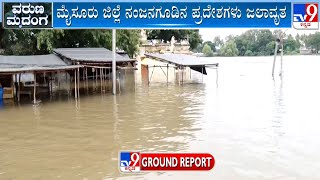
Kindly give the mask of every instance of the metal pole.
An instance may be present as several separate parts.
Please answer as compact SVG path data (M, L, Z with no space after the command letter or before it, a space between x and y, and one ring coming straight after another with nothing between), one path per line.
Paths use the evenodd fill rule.
M112 70L113 86L113 95L117 94L116 93L116 29L113 29L112 32Z
M274 58L272 72L272 76L274 76L274 72L276 59L278 47L278 43L276 42L274 54Z

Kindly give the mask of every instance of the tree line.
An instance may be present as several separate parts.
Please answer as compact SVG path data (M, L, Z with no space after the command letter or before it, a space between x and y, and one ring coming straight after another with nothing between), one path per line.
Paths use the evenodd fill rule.
M316 32L313 34L307 35L305 34L301 35L297 34L294 38L291 34L286 35L285 33L280 30L271 31L269 30L249 30L238 36L228 35L224 41L219 37L215 37L213 41L207 41L199 45L193 52L202 52L206 56L266 56L274 54L276 38L282 33L284 34L284 39L283 48L284 54L300 54L300 47L305 47L310 49L311 53L319 53L320 47L320 32Z
M112 30L91 29L81 30L61 30L63 29L52 30L40 29L42 30L28 29L6 29L0 28L0 49L4 49L4 53L7 55L38 55L51 53L53 49L58 48L90 47L104 47L108 49L112 48ZM194 48L203 42L202 41L198 30L148 30L148 39L161 39L166 41L170 41L172 36L175 36L176 40L181 40L188 39L191 47ZM138 53L140 41L140 30L117 30L117 48L126 51L129 56L132 57ZM0 24L2 28L1 22Z
M54 48L92 47L104 47L111 50L112 44L112 34L111 30L103 30L99 29L91 30L65 30L59 29L55 30L15 29L3 29L0 22L0 49L4 49L5 55L38 55L51 53ZM188 40L190 45L190 50L197 52L201 52L206 56L265 56L274 54L275 40L278 35L285 32L278 30L273 31L267 30L249 30L238 36L230 35L223 40L218 35L211 41L207 41L203 42L198 30L147 30L147 38L168 41L174 36L177 41L184 40ZM300 53L300 47L304 46L312 51L312 53L318 53L320 50L320 32L308 35L296 35L294 38L291 34L285 35L284 48L284 54L296 54ZM131 58L137 53L139 49L140 39L140 30L117 30L117 48L126 51Z

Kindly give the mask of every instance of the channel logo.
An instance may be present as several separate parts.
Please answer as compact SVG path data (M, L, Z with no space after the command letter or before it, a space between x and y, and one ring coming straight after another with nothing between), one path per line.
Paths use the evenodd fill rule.
M128 172L140 172L140 153L138 152L120 152L120 171L123 172L127 173Z
M133 151L132 152L128 151L120 151L120 171L124 173L136 173L146 171L209 171L214 167L215 161L214 157L208 153L148 153Z
M319 8L318 3L310 3L306 4L293 4L293 27L298 30L318 30L319 28L319 17L318 10L319 12L318 6Z

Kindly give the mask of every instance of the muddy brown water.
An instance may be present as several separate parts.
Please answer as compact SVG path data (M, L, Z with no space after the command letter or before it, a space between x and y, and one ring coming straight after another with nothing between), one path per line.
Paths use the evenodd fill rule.
M126 74L128 80L123 80L121 93L114 97L110 93L82 96L78 102L72 97L34 105L28 103L17 107L11 104L2 106L0 110L0 179L68 179L193 179L197 178L210 179L280 179L284 180L303 179L320 179L319 171L320 167L320 137L320 85L319 56L284 56L283 77L278 77L279 65L277 64L275 80L271 78L272 57L213 58L212 60L220 63L218 85L216 81L215 70L208 70L208 76L204 76L203 83L200 75L195 72L191 76L193 80L180 86L171 79L168 85L161 71L154 74L152 83L148 86L139 72ZM136 175L123 175L118 172L118 154L120 150L132 150L166 152L209 152L216 158L216 164L213 170L208 172L177 172L143 173Z

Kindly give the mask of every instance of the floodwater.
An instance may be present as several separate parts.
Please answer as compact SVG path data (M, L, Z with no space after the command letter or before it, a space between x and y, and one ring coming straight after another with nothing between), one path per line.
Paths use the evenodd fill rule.
M121 94L112 97L109 93L91 96L82 96L78 102L73 99L57 101L35 105L28 104L16 107L4 105L0 111L0 180L22 179L64 179L68 180L125 179L193 179L197 178L222 180L233 179L241 180L256 179L277 179L286 180L305 179L312 180L320 179L320 139L320 83L320 56L285 56L283 64L283 77L279 76L279 61L276 67L274 81L271 75L273 57L211 58L220 63L217 83L215 70L208 70L209 75L202 78L196 71L191 76L193 80L181 86L171 81L167 86L166 77L161 83L161 74L154 74L149 87L138 72L128 83L123 83ZM120 174L118 168L118 154L120 150L158 151L165 152L209 152L215 157L216 163L214 169L208 172L178 172L144 173L137 175L128 175ZM132 74L127 73L129 79Z

